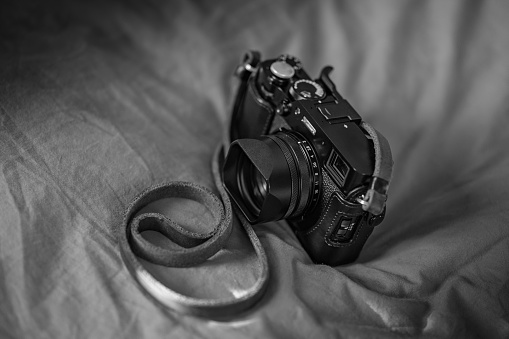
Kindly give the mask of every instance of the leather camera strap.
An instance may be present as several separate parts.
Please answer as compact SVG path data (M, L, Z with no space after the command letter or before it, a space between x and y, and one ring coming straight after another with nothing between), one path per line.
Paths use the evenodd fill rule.
M223 186L220 169L223 158L222 147L219 145L214 156L212 167L216 186L222 199L203 186L185 182L169 182L149 188L137 196L126 210L120 234L120 247L123 259L130 272L142 289L161 304L182 313L211 318L225 317L239 313L249 308L260 299L266 288L269 273L267 258L261 243L250 225L240 212L236 214L248 236L256 253L259 276L254 285L243 296L220 299L205 299L190 297L172 290L160 282L146 270L137 257L139 257L156 264L173 267L187 267L200 264L219 251L229 239L233 225L232 204ZM166 216L158 213L138 213L146 204L165 198L184 198L197 201L209 209L215 221L215 227L206 234L189 232ZM159 247L143 238L140 233L147 230L158 231L180 246L178 250Z
M366 122L362 121L361 125L368 133L372 139L374 145L375 157L375 168L372 176L380 178L390 183L392 177L393 161L391 149L389 143L385 137L379 132Z
M143 291L162 305L182 313L211 318L218 318L236 315L249 308L259 300L264 293L267 285L269 273L267 258L262 246L252 227L235 205L231 203L222 181L221 174L222 163L224 159L223 148L220 144L214 155L212 167L215 182L220 198L205 187L187 182L170 182L154 186L145 190L132 201L125 212L119 238L121 253L126 266ZM246 232L257 255L257 269L261 273L254 285L243 296L220 299L201 299L187 296L172 290L160 282L144 268L138 257L156 264L173 267L188 267L202 263L219 251L227 242L233 228L233 218L232 209ZM215 227L206 234L190 232L164 215L157 213L139 213L142 208L152 202L165 198L184 198L194 200L206 206L214 217ZM389 182L392 175L392 157L389 144L385 138L367 123L363 123L362 127L366 130L373 140L375 152L375 170L373 176L381 178ZM140 233L147 230L153 230L161 233L180 246L180 249L170 249L160 247L144 239ZM225 148L230 144L225 139Z

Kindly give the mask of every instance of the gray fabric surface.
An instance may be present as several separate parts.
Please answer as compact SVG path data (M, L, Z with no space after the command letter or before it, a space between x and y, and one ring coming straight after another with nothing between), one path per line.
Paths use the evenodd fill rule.
M0 338L139 338L394 337L509 337L509 188L508 115L509 91L509 5L503 1L320 1L193 2L156 0L141 2L2 2L0 11ZM170 180L190 181L213 188L210 159L229 118L230 77L243 51L258 48L266 58L289 52L301 58L307 71L315 76L326 63L335 67L332 77L340 93L391 143L395 164L386 220L375 230L356 263L335 268L313 265L285 223L270 223L255 228L268 255L271 275L267 294L254 309L226 322L209 321L162 310L139 290L121 260L116 237L124 209L137 194L150 185ZM236 229L226 249L200 267L189 269L164 269L145 264L167 284L188 295L208 297L241 294L256 280L258 271L252 268L253 252L244 234ZM174 213L191 227L202 228L211 220L203 209L187 202L176 201L154 207Z

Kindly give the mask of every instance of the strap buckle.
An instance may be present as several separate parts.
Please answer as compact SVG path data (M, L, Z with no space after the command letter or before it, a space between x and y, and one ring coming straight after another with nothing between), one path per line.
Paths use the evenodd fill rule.
M247 81L250 75L255 71L259 64L261 59L261 54L256 51L248 51L244 56L242 62L235 71L235 75L243 81Z
M379 215L383 212L387 198L387 191L389 183L385 180L379 177L373 176L367 191L361 198L356 200L362 205L362 209L375 215Z

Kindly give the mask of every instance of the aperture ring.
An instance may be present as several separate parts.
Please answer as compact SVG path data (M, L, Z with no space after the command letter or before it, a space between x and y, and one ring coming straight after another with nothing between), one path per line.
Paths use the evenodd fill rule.
M282 151L289 168L290 172L291 184L291 189L290 200L288 208L283 218L284 219L288 218L292 213L297 203L297 199L299 195L299 188L300 174L299 176L296 160L292 154L292 152L288 145L285 142L275 135L267 136L276 143Z

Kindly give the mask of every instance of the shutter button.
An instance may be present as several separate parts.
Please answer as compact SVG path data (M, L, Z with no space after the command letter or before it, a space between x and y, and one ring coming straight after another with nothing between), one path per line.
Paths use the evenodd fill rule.
M288 79L292 78L295 74L295 71L293 67L284 61L277 61L273 63L272 63L270 67L271 72L276 76L279 78L284 79Z

